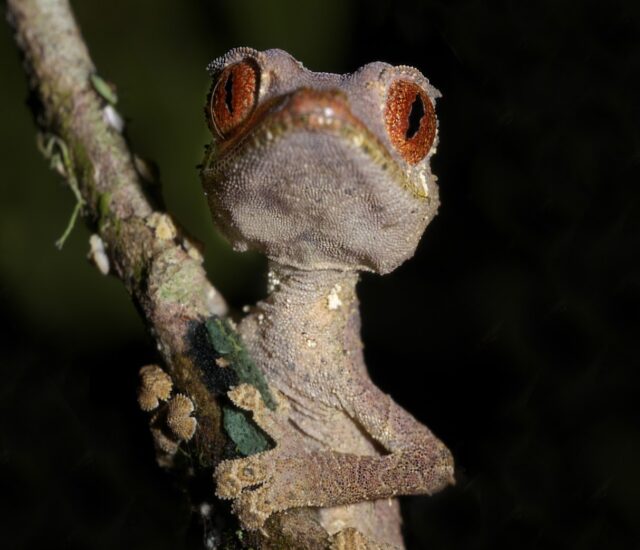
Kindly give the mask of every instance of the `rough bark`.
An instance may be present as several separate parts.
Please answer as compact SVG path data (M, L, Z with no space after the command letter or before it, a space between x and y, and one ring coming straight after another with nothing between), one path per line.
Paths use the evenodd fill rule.
M207 381L207 369L218 368L203 356L194 336L207 318L227 313L224 300L207 279L201 264L202 259L195 245L151 199L133 155L117 124L117 114L109 99L110 91L99 77L75 21L67 0L7 0L7 17L15 32L15 39L22 55L32 95L32 105L43 151L75 191L82 216L91 229L101 238L112 274L121 280L130 294L154 339L177 390L189 396L196 405L198 428L189 448L201 478L207 480L212 501L214 488L211 473L227 442L221 420L221 405ZM247 533L226 542L227 547L251 545L263 548L327 548L326 534L304 509L273 516L263 533ZM214 507L218 524L232 525L225 515L226 506Z

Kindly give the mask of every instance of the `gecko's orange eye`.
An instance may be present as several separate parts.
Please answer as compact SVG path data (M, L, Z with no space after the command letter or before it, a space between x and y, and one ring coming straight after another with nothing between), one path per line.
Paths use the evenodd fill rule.
M385 117L387 131L393 145L400 155L410 164L416 164L425 157L431 148L436 134L436 119L434 107L426 92L419 86L411 81L399 80L390 85L386 102Z
M208 109L208 117L212 130L216 131L221 137L226 137L243 122L244 122L255 107L259 83L259 69L251 60L245 60L225 68L219 76L212 89Z

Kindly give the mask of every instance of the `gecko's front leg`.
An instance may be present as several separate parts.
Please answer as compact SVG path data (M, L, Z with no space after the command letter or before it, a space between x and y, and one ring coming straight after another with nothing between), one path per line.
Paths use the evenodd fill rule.
M453 461L450 453L442 443L424 429L414 445L382 456L362 456L326 450L310 450L303 437L291 425L282 407L276 413L265 406L259 393L253 386L243 384L230 392L229 396L236 405L253 413L253 420L277 443L274 449L245 458L223 461L216 470L217 494L220 498L234 499L234 509L246 529L259 529L271 514L291 508L305 506L326 507L391 497L401 494L432 494L453 481Z

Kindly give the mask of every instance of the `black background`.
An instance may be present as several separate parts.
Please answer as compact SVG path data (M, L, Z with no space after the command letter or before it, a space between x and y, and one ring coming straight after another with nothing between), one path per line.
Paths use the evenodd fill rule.
M417 66L445 96L438 104L440 144L433 166L439 177L442 208L424 236L415 258L387 277L365 276L360 291L363 307L363 335L372 378L450 445L458 464L458 485L437 496L403 498L408 548L420 549L575 548L640 548L640 415L636 412L639 275L633 261L638 251L639 77L640 4L636 2L478 2L290 2L124 2L75 2L77 16L100 72L117 84L135 150L159 162L169 209L207 245L207 269L234 306L239 307L263 294L262 260L232 253L211 231L195 168L208 135L200 112L208 84L204 65L234 45L286 48L312 69L345 73L373 59ZM0 469L0 545L4 548L184 548L199 537L188 531L190 510L168 477L154 466L150 438L134 400L137 369L156 359L153 347L118 281L102 277L85 262L88 233L78 226L61 253L52 248L73 206L71 195L38 155L25 99L26 86L8 29L0 29L2 183L0 190Z

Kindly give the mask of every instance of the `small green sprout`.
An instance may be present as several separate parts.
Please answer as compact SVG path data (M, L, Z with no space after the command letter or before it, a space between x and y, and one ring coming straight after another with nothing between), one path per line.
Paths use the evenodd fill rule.
M118 99L116 91L114 85L108 82L96 73L94 73L90 76L90 80L93 87L98 94L111 105L116 105Z

